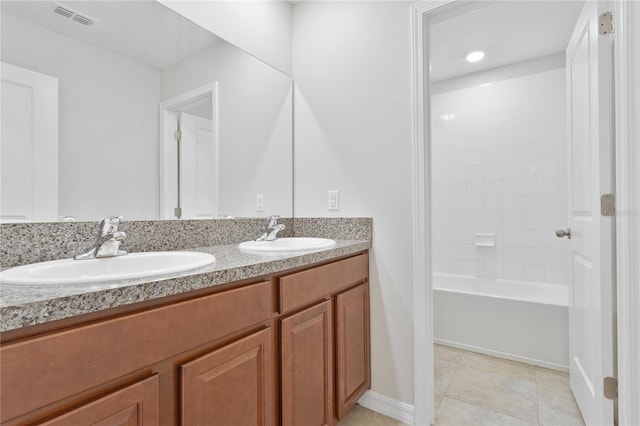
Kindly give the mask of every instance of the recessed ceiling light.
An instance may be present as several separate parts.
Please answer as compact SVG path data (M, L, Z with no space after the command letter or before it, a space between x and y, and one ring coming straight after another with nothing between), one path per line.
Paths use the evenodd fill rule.
M468 52L465 56L466 60L469 62L477 62L481 60L485 57L485 53L483 51L479 50L475 50L475 51Z

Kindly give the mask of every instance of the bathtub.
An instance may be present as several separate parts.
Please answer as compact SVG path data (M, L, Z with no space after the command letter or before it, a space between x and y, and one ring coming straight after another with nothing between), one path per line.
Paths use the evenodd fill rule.
M568 290L566 286L537 283L479 278L468 276L445 274L434 274L434 335L436 343L567 372L569 360Z

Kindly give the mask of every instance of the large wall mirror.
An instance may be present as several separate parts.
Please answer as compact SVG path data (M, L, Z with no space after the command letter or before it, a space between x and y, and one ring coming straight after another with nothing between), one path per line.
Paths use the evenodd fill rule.
M154 1L64 1L59 2L43 1L1 1L2 121L0 212L2 222L37 221L57 221L65 217L93 221L110 214L123 214L128 220L251 217L273 214L292 216L292 83L291 78Z

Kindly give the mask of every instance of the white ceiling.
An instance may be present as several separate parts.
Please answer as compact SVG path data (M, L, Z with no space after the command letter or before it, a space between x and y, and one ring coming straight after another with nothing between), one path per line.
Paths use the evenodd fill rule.
M56 6L53 1L12 1L0 0L2 13L9 13L42 26L51 30L107 50L156 69L164 69L221 40L213 34L179 15L154 0L103 1L61 1L57 3L98 21L94 24L86 26L53 12Z
M475 8L467 8L461 15L449 17L436 23L431 26L431 63L432 81L439 81L505 65L524 61L564 51L581 8L583 1L516 1L474 2ZM465 60L465 53L478 49L485 51L486 55L482 61L472 64ZM453 12L448 15L457 15Z

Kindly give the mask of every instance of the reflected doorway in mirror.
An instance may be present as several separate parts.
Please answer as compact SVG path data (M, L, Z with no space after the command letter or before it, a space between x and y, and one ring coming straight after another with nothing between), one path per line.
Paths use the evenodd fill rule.
M218 194L219 190L217 97L218 87L215 82L160 103L161 129L161 166L160 171L161 193L161 219L210 219L218 217Z
M55 221L58 217L58 78L7 63L0 62L2 96L1 115L0 172L0 222L20 222Z

